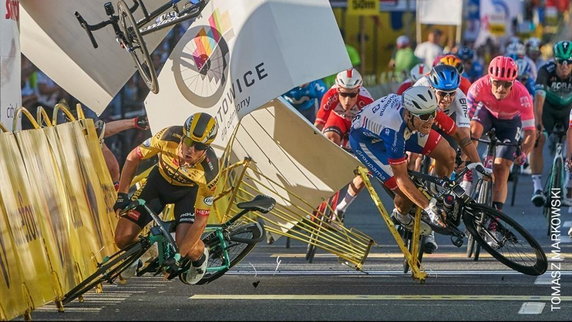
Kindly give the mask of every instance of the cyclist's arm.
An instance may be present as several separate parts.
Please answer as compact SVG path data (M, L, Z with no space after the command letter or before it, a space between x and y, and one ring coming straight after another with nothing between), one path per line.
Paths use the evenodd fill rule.
M453 137L460 147L462 151L469 159L471 163L477 162L481 162L481 160L477 150L476 145L472 144L472 141L470 135L470 128L459 127L453 135Z
M567 131L566 140L566 160L569 167L572 163L572 121L569 121L569 126ZM572 109L571 112L570 114L572 114Z
M545 100L546 92L543 90L536 89L534 96L534 101L533 106L534 108L535 126L537 129L542 130L543 128L542 119L543 107Z
M328 90L321 100L320 107L317 113L316 118L314 125L322 132L324 126L327 121L330 114L332 110L338 103L337 96L337 90L333 88Z
M407 168L407 162L403 162L398 164L390 164L398 187L405 196L415 204L423 209L427 208L429 205L429 200L419 191L415 185L411 180L408 175Z
M136 118L131 118L129 119L125 119L108 122L106 123L104 136L105 138L109 137L126 130L136 128Z
M135 176L136 171L142 159L142 158L139 152L139 147L134 148L128 155L124 164L121 174L118 190L119 193L128 193L131 182Z
M522 145L522 153L527 154L531 152L534 146L534 144L536 140L536 130L532 129L525 129L524 132L524 139Z

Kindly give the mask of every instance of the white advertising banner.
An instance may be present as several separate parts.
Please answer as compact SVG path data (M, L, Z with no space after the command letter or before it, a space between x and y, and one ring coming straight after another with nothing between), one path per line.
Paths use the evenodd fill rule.
M417 19L419 23L424 24L456 25L461 25L462 21L463 1L457 0L417 0Z
M240 118L296 86L335 73L351 66L344 43L328 0L210 0L204 10L202 16L186 31L166 62L158 78L161 89L157 95L148 95L145 104L152 131L156 132L167 126L182 124L187 117L196 112L202 111L215 116L220 125L219 134L214 144L224 147Z
M504 39L512 36L513 32L511 28L513 19L515 19L522 11L522 5L521 1L503 0L480 0L480 24L481 28L475 44L475 48L485 43L488 38L492 39L494 42L499 43Z
M19 7L18 0L1 2L0 7L0 83L0 123L9 130L12 130L15 110L21 105L21 71L19 17Z
M107 0L52 0L48 1L38 0L26 0L21 3L21 31L22 53L61 87L97 113L101 113L136 70L131 55L121 48L115 39L115 34L112 27L108 26L92 32L99 46L94 49L87 34L80 25L74 14L77 10L89 24L95 24L108 19L103 6ZM168 32L169 28L143 36L150 54ZM149 10L156 9L163 1L146 1L145 3ZM135 19L142 18L142 12L139 8L134 14Z

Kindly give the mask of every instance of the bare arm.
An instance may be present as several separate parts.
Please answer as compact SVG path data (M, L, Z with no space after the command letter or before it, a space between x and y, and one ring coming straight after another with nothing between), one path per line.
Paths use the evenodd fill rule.
M141 159L137 151L138 147L134 148L128 155L122 170L119 184L118 193L128 193L131 183L135 175L137 168L141 161Z
M470 137L470 128L458 128L453 135L453 137L457 143L458 143L465 155L467 155L471 162L481 162L480 157L476 149L476 145L472 144L472 141Z
M534 100L533 105L534 110L535 124L538 130L538 125L540 125L540 129L543 129L542 118L543 107L545 100L545 92L543 91L537 91L534 96Z
M429 200L419 191L415 185L411 180L408 175L407 170L407 162L403 162L403 163L395 165L391 165L394 175L396 179L397 185L401 192L415 204L423 209L427 208L429 205Z
M125 119L113 121L109 122L105 124L105 132L104 137L106 138L114 135L125 130L135 128L136 126L136 118L131 118L133 119Z

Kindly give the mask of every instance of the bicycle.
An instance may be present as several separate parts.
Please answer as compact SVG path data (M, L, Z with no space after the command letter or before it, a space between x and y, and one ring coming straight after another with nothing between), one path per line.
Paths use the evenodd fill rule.
M137 271L137 277L149 272L157 274L169 274L168 279L173 279L189 269L190 263L183 264L176 244L171 235L175 228L175 221L162 221L146 204L144 200L140 199L134 201L122 211L124 213L141 205L153 218L154 224L146 236L140 236L139 240L110 256L106 256L98 266L97 270L64 295L62 303L66 304L79 297L94 287L104 282L113 284L115 279L154 245L157 245L158 253L157 257L149 261L147 266L143 267ZM206 274L197 284L207 284L220 277L245 257L259 241L264 239L265 232L262 222L242 223L238 220L252 210L266 213L273 209L276 201L272 198L261 194L248 202L243 202L236 205L241 211L223 224L208 225L201 239L209 250L209 257Z
M180 22L198 17L209 0L198 0L197 4L190 0L186 0L187 3L180 8L176 5L182 0L172 0L168 1L152 12L149 12L141 0L133 0L133 4L130 8L124 0L118 0L117 5L118 15L115 15L115 10L111 2L104 3L104 9L109 19L92 25L87 23L80 13L76 11L75 15L81 26L86 31L91 42L94 48L98 48L98 44L94 37L92 32L111 25L115 33L116 39L120 46L126 50L133 58L135 65L150 91L157 94L159 89L156 72L143 37L145 35L171 26ZM145 17L136 21L132 14L140 7Z
M550 236L551 230L552 208L556 205L561 205L563 200L562 195L566 191L564 187L565 169L564 164L565 160L564 153L564 140L566 136L566 130L562 124L556 123L553 129L552 135L555 137L555 144L554 157L547 181L544 188L544 192L546 200L544 204L543 213L546 218L548 223L547 230L547 235Z
M479 203L469 196L460 185L461 179L468 169L464 168L459 174L456 179L440 178L414 171L409 171L409 175L418 188L428 197L436 199L438 205L443 203L444 196L453 196L459 210L444 219L446 224L445 228L435 226L426 216L422 218L435 232L446 235L450 235L452 243L460 248L466 235L457 228L462 220L469 233L477 243L499 261L510 268L524 274L536 276L544 273L548 267L546 255L534 237L515 221L501 212L489 206ZM439 188L441 192L433 192L427 187L431 184Z
M489 140L480 138L478 139L472 138L476 141L487 144L486 154L484 160L484 167L492 171L495 158L496 158L496 148L499 146L516 146L517 150L515 155L520 155L521 138L519 134L517 143L508 143L502 142L497 138L495 129L493 127L487 134ZM481 177L476 182L472 197L479 203L487 206L492 207L492 193L493 183L489 178ZM467 248L466 254L468 258L473 257L473 261L478 261L480 253L480 245L475 240L472 235L468 235Z

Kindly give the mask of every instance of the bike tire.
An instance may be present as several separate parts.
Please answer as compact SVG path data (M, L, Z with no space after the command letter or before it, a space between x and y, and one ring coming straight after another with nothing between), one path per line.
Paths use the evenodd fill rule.
M492 182L483 180L481 178L481 183L476 202L487 206L492 207ZM472 236L472 234L469 234L473 245L473 260L478 261L480 253L481 247L475 240Z
M129 48L129 52L142 78L150 91L156 94L159 92L158 82L156 72L147 48L136 22L128 6L123 0L119 0L117 4L119 21L119 28L123 33L126 41Z
M207 271L202 279L196 284L199 285L208 284L222 276L230 269L246 257L260 240L263 239L265 232L260 223L250 223L240 225L234 228L229 229L228 234L227 246L226 250L228 251L230 259L230 264L228 269L215 272L211 272ZM222 249L221 250L219 240L213 238L210 243L205 244L210 248L210 252L207 267L222 266L223 262ZM235 238L240 241L233 240ZM250 240L250 242L245 241Z
M560 196L558 199L562 202L562 195L563 191L562 186L563 165L563 161L561 158L557 158L554 163L551 173L550 179L550 183L545 193L547 193L547 196L544 208L545 216L547 219L547 236L550 236L551 232L551 222L552 216L551 205L553 205L553 200L555 200L551 192L553 188L560 188ZM560 202L556 204L561 204Z
M105 262L99 265L99 268L92 274L64 295L63 304L67 304L90 290L97 285L105 281L112 283L115 278L126 268L142 256L151 246L145 238L139 241L114 254Z
M545 254L538 242L524 228L511 218L499 211L491 207L476 203L471 203L464 208L463 219L465 225L480 246L488 252L495 258L505 265L524 274L536 276L543 274L547 268L547 259ZM503 235L502 241L498 241L499 246L494 248L484 240L484 236L492 236L487 225L494 219L497 223L497 232ZM521 247L525 250L519 251L517 255L510 256L512 248ZM477 213L481 214L484 220L480 221L480 217ZM523 262L517 262L520 258Z
M319 220L318 223L318 227L316 230L312 229L312 230L307 248L305 259L312 264L317 250L317 246L315 244L319 239L321 231L325 229L324 222L330 222L333 215L333 209L335 209L338 203L339 197L339 190L334 195L329 198L328 201L321 204L316 212L315 219Z

